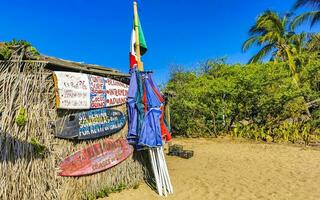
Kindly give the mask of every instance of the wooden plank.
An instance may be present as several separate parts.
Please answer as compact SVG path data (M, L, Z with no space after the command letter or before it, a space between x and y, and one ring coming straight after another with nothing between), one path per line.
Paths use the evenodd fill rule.
M112 75L117 76L128 77L131 75L123 73L122 73L117 70L110 68L105 67L97 65L87 64L70 61L59 59L56 58L43 56L41 59L48 62L49 64L59 66L64 68L76 70L81 72L92 73L97 73L103 75Z
M0 61L0 64L17 63L17 62L26 63L45 63L47 68L54 71L58 68L65 70L77 72L81 72L91 74L106 76L112 76L117 77L126 78L130 77L130 75L125 73L121 73L120 71L114 69L108 68L102 66L86 64L83 64L70 61L66 61L49 57L41 57L42 60L24 60L22 61L16 60Z

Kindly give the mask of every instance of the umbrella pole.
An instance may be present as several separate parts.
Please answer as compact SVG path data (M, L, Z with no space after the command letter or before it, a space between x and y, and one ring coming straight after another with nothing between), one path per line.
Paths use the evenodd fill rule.
M173 193L173 189L170 178L168 171L168 170L165 159L163 149L163 147L160 148L160 153L163 161L165 173L167 178L169 188L168 188L170 193Z
M151 161L151 164L153 169L155 180L157 190L160 196L162 196L161 185L160 180L159 182L158 171L157 166L155 160L154 153L153 155L153 150L151 149L149 149L149 153Z
M161 174L163 179L164 190L166 194L167 190L169 194L170 193L168 181L168 178L165 172L164 165L164 161L161 155L160 150L161 152L161 147L160 147L156 149L157 153L157 158L158 156L159 165L161 170Z
M164 196L167 196L167 187L165 177L163 171L164 173L162 166L162 162L160 157L158 153L159 147L155 148L154 150L156 157L157 164L159 171L159 175L161 183L162 188L163 190Z
M156 167L157 170L156 170L158 178L158 182L160 183L159 186L162 194L165 195L163 190L163 186L164 187L162 178L161 174L161 170L159 165L159 161L156 153L156 148L154 148L153 147L152 152L154 159Z

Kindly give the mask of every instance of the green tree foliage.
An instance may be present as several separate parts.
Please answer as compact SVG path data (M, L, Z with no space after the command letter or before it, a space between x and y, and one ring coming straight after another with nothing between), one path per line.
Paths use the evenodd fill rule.
M25 49L24 56L23 54L23 59L37 59L40 54L36 48L32 46L32 44L24 40L19 40L13 39L12 41L8 42L0 43L0 60L9 60L14 52L15 51L20 51L22 47L23 48Z
M319 53L320 51L320 33L316 33L318 34L311 34L310 38L307 44L306 43L307 51L308 52L314 52L318 55L320 55Z
M220 61L212 61L207 63L205 67L201 66L200 72L192 71L178 71L173 73L170 80L166 86L166 90L176 94L171 100L171 117L173 134L190 137L213 136L229 133L236 136L246 137L254 139L262 139L268 141L292 141L303 140L302 134L309 134L316 133L316 129L320 129L319 117L319 107L311 108L312 118L307 117L306 108L310 106L305 103L305 99L310 102L320 97L320 61L317 57L313 57L301 71L301 87L297 88L295 83L292 78L290 70L285 62L274 63L270 62L263 64L256 63L245 65L227 65Z

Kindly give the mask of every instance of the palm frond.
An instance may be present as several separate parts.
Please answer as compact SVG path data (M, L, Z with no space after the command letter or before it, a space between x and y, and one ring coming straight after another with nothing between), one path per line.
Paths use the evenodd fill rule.
M255 55L250 59L248 63L250 64L252 63L256 63L262 61L262 59L266 56L273 50L274 46L274 44L272 43L270 44L269 44L265 46Z
M268 33L260 37L259 41L258 39L258 44L262 45L266 43L276 43L276 42L281 40L281 37L279 33L277 32L268 32Z
M294 5L294 9L297 9L305 6L309 6L317 9L320 9L320 0L297 0L295 4Z
M272 27L278 28L275 30L278 30L279 33L284 33L287 22L288 21L286 16L283 18L281 18L278 14L278 13L271 11L267 14L269 14L267 19L271 22L269 23L271 26Z
M289 39L290 44L291 42L292 49L296 49L297 52L295 53L302 53L302 52L306 46L306 44L309 39L309 35L306 33L299 33L301 34L296 34L292 35Z
M242 51L244 52L248 50L251 46L259 40L259 36L255 36L251 37L244 42L242 46Z
M275 32L279 32L280 34L284 33L286 25L282 24L287 20L283 20L276 12L269 10L268 10L264 12L259 16L255 24L258 29L262 29L266 31L264 32L271 32L271 31Z
M290 25L290 29L293 30L298 26L307 21L311 21L314 25L318 20L319 22L320 12L307 12L305 13L304 13L298 16L292 21ZM314 17L316 17L315 21L314 18Z
M262 35L268 32L265 28L255 26L257 25L255 23L249 30L249 34L250 36L257 35Z
M309 39L306 46L307 50L312 52L316 51L320 51L320 33L316 34L312 34Z
M310 24L311 27L315 25L316 23L320 21L320 11L316 12L311 21L311 26Z
M291 36L287 30L290 19L291 13L289 13L282 17L276 12L270 10L266 10L259 16L254 24L249 31L250 38L246 41L244 43L242 48L244 51L251 47L254 43L260 46L263 46L261 50L254 56L250 59L249 63L260 62L263 58L269 54L274 50L279 53L274 53L273 55L279 54L280 56L285 57L285 53L281 53L281 46L287 46L288 40ZM275 58L279 56L273 56Z
M272 61L276 63L277 63L277 58L276 60L277 55L277 51L273 51L275 52L272 52L271 56L270 61Z
M292 16L295 14L292 12L288 12L290 13L286 13L282 19L282 28L283 26L286 30L288 27L289 25L290 27L290 23L292 19Z

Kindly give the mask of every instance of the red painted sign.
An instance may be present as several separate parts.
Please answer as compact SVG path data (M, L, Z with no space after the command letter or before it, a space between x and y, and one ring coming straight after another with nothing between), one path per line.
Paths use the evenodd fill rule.
M126 139L122 139L114 140L107 138L101 142L91 145L86 148L81 150L66 158L59 166L60 170L59 175L62 176L79 176L88 175L103 171L116 165L125 160L128 156L132 154L133 150L132 146L129 145Z

